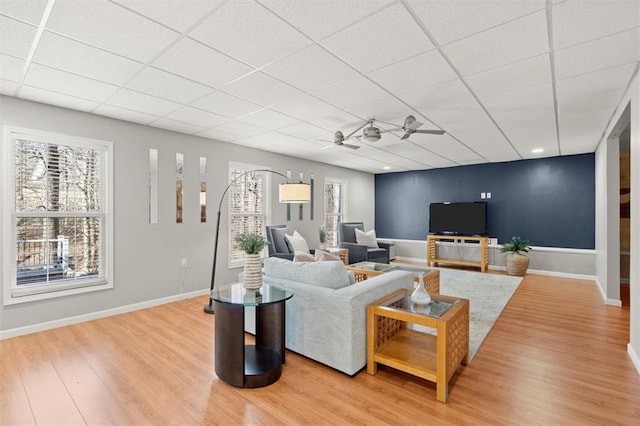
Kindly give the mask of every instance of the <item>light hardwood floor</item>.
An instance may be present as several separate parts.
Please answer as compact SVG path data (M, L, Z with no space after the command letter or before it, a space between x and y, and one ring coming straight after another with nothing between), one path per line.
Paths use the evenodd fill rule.
M0 341L0 400L2 425L29 424L201 425L206 424L492 424L545 425L637 424L640 417L640 378L627 354L629 310L604 305L594 282L527 275L469 366L461 367L452 379L448 404L436 402L435 385L382 366L375 377L362 371L352 378L289 351L281 380L262 389L236 389L218 380L213 371L214 359L213 337L215 316L202 313L206 298L192 299L126 314Z

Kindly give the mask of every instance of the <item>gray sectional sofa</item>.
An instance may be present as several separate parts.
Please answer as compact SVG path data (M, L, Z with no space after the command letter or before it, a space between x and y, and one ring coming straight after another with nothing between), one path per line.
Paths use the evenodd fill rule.
M334 368L349 375L353 375L366 366L366 310L370 303L401 288L413 289L413 273L405 271L394 271L357 283L341 262L315 262L305 263L276 258L266 258L264 262L264 283L280 286L294 292L294 297L286 302L286 348ZM247 307L245 311L245 329L253 333L255 329L255 312Z

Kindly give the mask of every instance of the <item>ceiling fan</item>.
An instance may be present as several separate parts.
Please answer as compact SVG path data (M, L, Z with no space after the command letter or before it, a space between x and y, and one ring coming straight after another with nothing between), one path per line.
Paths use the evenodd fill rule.
M343 133L339 130L334 133L334 144L348 148L355 149L361 148L359 146L343 143L352 138L357 138L369 142L376 142L382 137L382 133L393 132L401 130L405 132L401 139L402 140L409 138L412 134L417 133L440 135L444 134L445 130L417 130L423 123L417 121L413 115L410 115L405 118L404 124L401 126L391 123L387 123L378 119L377 121L397 127L390 129L382 130L374 126L375 119L370 119L345 137ZM361 135L355 135L359 130L363 130Z

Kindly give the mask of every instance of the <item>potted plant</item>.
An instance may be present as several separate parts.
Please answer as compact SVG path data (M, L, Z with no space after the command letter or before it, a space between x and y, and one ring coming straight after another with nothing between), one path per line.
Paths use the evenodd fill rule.
M266 244L266 241L262 235L256 234L238 234L235 238L236 247L241 250L246 254L244 266L243 280L243 284L246 289L253 290L258 290L262 285L262 276L261 253Z
M319 232L320 248L322 249L326 248L326 240L327 236L326 229L324 225L323 225L319 228Z
M529 264L529 258L523 253L527 253L531 249L529 240L524 240L517 236L513 236L511 240L502 245L501 252L507 252L506 259L506 270L509 275L524 276Z

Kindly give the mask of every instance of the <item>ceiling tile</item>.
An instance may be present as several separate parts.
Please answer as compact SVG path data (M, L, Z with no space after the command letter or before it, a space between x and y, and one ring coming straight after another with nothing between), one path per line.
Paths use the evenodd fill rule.
M42 19L48 0L31 0L27 1L21 0L4 0L0 2L0 13L38 26Z
M625 88L629 82L637 64L631 63L629 64L606 69L558 80L556 83L559 102L562 103L564 99L582 96L589 94Z
M289 99L285 102L274 105L272 109L290 116L295 117L304 121L316 119L327 115L340 113L340 110L310 95L304 94Z
M15 82L2 79L0 79L0 94L8 95L11 96L14 94L17 87L17 83Z
M604 108L606 109L595 110L574 114L561 115L559 124L561 143L561 155L589 152L594 152L597 145L604 132L604 128L611 117L614 108Z
M192 26L204 16L220 6L223 2L199 1L165 1L131 0L111 0L165 25L179 32L184 32Z
M536 156L529 151L534 148L544 148L547 155L559 155L555 123L555 112L553 107L542 107L544 108L520 109L495 114L494 118L498 124L509 138L509 139L523 157L530 158Z
M198 126L205 128L208 128L216 126L228 121L230 120L220 115L187 106L185 106L165 116L167 118Z
M518 109L553 106L553 89L551 83L545 83L540 85L517 90L488 97L482 98L481 101L487 110L492 114Z
M455 162L462 161L475 160L480 158L478 155L462 144L455 139L446 134L440 136L431 138L426 141L412 141L415 145L421 146L438 155L444 158Z
M472 95L464 84L459 80L452 81L403 94L399 97L418 111L426 111L432 109L440 108L474 100Z
M165 118L161 118L151 123L150 122L150 126L161 128L182 133L187 134L194 134L204 130L204 127L196 126L179 121L177 121Z
M319 40L337 31L345 28L359 21L372 12L389 4L393 0L370 0L338 1L278 0L260 0L264 5L315 40Z
M119 6L104 0L93 0L89 2L68 1L55 3L47 25L47 29L76 39L97 47L144 62L148 62L158 54L179 35L175 32L157 24ZM114 23L117 23L117 30L114 30Z
M465 80L477 96L481 98L546 83L551 81L551 67L548 53L539 56L510 64L472 75L465 78Z
M225 117L234 118L259 110L261 106L244 100L223 92L217 91L193 103L193 106L198 107L207 111L215 113Z
M435 1L409 0L410 5L440 45L446 44L507 22L545 8L545 0L509 1Z
M592 40L640 26L640 2L636 0L617 0L615 1L569 1L552 8L553 18L554 44L556 49L560 49Z
M34 56L34 62L49 66L105 82L118 85L123 84L135 75L141 68L142 64L103 51L48 32L44 32Z
M102 102L115 93L118 88L117 86L101 82L51 68L36 64L32 64L28 72L24 83L30 86L37 87L80 98L98 102Z
M572 114L586 112L593 110L598 110L604 107L609 107L613 108L619 105L624 94L624 90L622 89L617 90L588 94L584 96L568 98L559 102L559 112L560 116L567 114Z
M179 104L127 89L121 89L112 97L106 102L108 105L117 106L153 115L162 116L174 111L180 107Z
M71 96L24 85L20 91L20 97L25 99L76 110L87 112L99 105L95 102Z
M420 113L425 116L430 120L446 130L449 128L448 123L463 121L469 121L488 120L487 113L475 99L444 107L429 108L420 110Z
M283 57L311 44L311 41L259 4L247 1L233 2L226 3L212 15L190 32L190 36L210 46L256 67L260 67Z
M638 31L634 29L623 32L569 48L556 51L555 57L556 73L556 78L560 79L573 76L630 63L637 62L639 58L639 54Z
M458 78L453 70L436 49L431 51L421 54L377 70L367 74L370 78L387 89L397 94L401 94L453 80Z
M352 66L364 73L383 67L410 57L433 49L434 47L429 39L401 4L395 4L370 16L323 40L322 44Z
M242 98L264 106L268 106L274 104L285 101L289 98L304 94L299 90L261 72L254 72L224 87L224 91Z
M291 126L287 126L280 129L279 132L292 136L295 136L311 140L316 140L321 138L328 139L332 139L332 133L327 131L327 130L305 122L300 122Z
M373 118L379 120L390 121L398 117L404 117L413 111L406 105L394 97L388 97L388 98L376 101L370 103L349 108L349 112L365 120Z
M264 68L265 72L274 76L298 88L303 91L310 92L329 85L355 77L358 73L350 67L325 50L316 45L312 45L272 64Z
M198 133L197 136L198 136L218 141L225 142L232 142L241 138L241 136L233 133L223 131L216 128L209 129Z
M154 61L153 66L176 74L215 88L220 87L252 71L252 68L199 43L185 38L175 44Z
M267 110L261 110L242 117L242 121L256 125L271 130L276 130L299 123L301 122L296 119L275 111Z
M153 121L155 121L158 117L152 115L130 110L123 108L107 105L100 105L99 107L92 111L93 113L126 121L143 124L148 124Z
M31 26L6 17L0 16L0 53L13 56L24 59L27 57L36 33L36 28Z
M464 77L487 70L541 55L549 51L546 23L546 16L544 12L539 12L499 26L465 39L457 41L442 48L453 64Z
M248 137L266 133L268 133L268 130L263 128L239 121L231 121L226 123L219 126L216 126L215 130L236 134L242 137Z
M11 56L0 54L0 75L5 80L18 82L22 76L22 72L24 67L25 61Z
M342 109L350 110L355 107L368 104L385 99L390 97L389 93L379 87L364 77L360 76L331 86L329 86L314 92L314 95L323 100Z
M127 83L126 87L135 90L179 103L189 103L204 96L212 91L211 88L154 68L145 68L130 81Z

